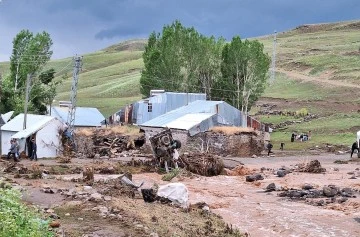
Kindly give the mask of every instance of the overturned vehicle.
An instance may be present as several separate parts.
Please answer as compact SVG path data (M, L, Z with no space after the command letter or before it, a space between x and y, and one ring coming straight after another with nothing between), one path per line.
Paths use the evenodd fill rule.
M152 151L154 155L156 164L157 167L161 168L165 168L166 172L170 172L168 171L173 168L178 168L178 165L179 153L177 149L181 149L181 142L178 140L173 139L172 133L171 133L170 129L167 129L149 138L149 140L151 144Z

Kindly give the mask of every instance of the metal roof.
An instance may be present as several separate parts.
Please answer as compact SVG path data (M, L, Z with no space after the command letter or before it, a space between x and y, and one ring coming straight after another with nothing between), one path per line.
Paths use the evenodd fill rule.
M201 121L210 117L217 113L216 105L224 103L223 101L203 101L199 100L188 104L187 106L184 106L174 110L139 125L141 126L148 127L165 127L170 124L174 127L172 128L184 127L183 122L188 121L188 123L190 118L196 121L202 120ZM176 125L175 121L182 117L180 125ZM188 114L188 117L184 116ZM178 128L181 129L183 128Z
M97 108L81 107L76 107L75 120L75 126L92 127L94 127L101 126L101 122L105 120L105 118L100 112ZM65 122L63 123L67 122L68 112L69 107L52 107L51 110L51 116L57 117L60 121Z
M10 119L14 112L15 111L11 111L4 114L1 114L1 116L0 120L3 120L3 124L7 123Z
M208 119L214 115L216 115L213 113L196 113L192 114L187 114L176 119L167 124L164 125L164 127L172 128L177 129L189 130L190 129L197 125L198 125L203 121L207 119Z
M27 128L37 130L39 130L49 122L55 118L50 116L40 115L27 114ZM1 127L1 130L6 131L13 131L18 132L23 130L24 114L20 114ZM30 128L33 127L35 128Z
M43 118L34 124L33 124L24 130L22 130L13 135L12 138L14 138L21 139L26 138L37 132L46 126L46 125L55 120L57 120L57 118L52 117L48 116L44 116Z

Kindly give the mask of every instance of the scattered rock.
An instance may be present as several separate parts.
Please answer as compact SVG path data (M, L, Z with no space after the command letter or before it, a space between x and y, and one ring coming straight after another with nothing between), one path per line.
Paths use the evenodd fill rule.
M49 226L53 228L59 228L60 226L60 222L58 221L53 221L49 223Z
M339 203L343 203L347 201L348 199L349 198L343 197L337 200L338 202Z
M53 219L60 219L60 218L57 214L53 213L49 216L49 217Z
M337 164L348 164L348 161L342 160L335 160L334 163Z
M94 159L100 159L100 153L99 155L98 153L94 155Z
M306 190L310 190L313 189L313 185L309 184L304 184L302 187L302 189Z
M89 191L93 189L91 186L83 186L84 191Z
M107 201L111 201L112 200L111 196L104 196L104 200Z
M90 199L88 200L92 201L99 202L103 200L103 196L99 193L94 193L90 195Z
M77 220L81 221L85 219L82 218L80 216Z
M54 213L54 210L52 209L48 209L47 208L46 213Z
M70 213L66 213L65 216L70 216Z
M246 176L246 181L249 182L253 182L258 180L262 180L265 178L260 174L253 174L255 175L250 175Z
M207 205L203 207L202 210L208 212L210 211L209 205L208 207Z
M277 172L277 176L280 177L284 177L286 174L284 170L278 170Z
M337 188L333 186L324 186L323 188L323 192L324 196L329 197L334 197L338 192Z
M275 183L270 183L266 188L266 192L271 192L276 190L276 186Z
M255 155L250 156L253 158L257 158L257 155L253 154Z

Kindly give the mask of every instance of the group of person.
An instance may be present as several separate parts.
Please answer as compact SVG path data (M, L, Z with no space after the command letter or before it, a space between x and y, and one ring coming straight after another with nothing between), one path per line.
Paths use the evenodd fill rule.
M19 143L17 139L11 139L10 142L11 145L7 157L8 160L10 160L12 156L15 162L19 162L20 160L20 158ZM37 147L36 143L35 138L32 138L30 143L28 144L30 147L31 154L30 156L30 160L34 160L37 161Z
M311 139L311 131L307 132L309 133L299 134L299 135L293 132L291 136L291 142L294 142L296 140L300 140L301 142L303 141L307 141Z

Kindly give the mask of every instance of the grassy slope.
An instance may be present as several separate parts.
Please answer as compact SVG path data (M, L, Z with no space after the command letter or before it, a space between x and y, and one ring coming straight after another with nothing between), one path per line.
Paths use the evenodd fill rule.
M359 70L360 66L360 21L345 22L325 24L309 25L300 26L293 30L278 34L277 39L277 62L279 67L298 71L308 75L319 76L327 71L332 72L329 79L341 80L345 80L349 82L359 83L360 79L360 75ZM258 38L265 46L265 50L271 55L273 44L273 39L271 35L266 37Z
M307 108L311 113L316 113L327 117L306 123L292 125L281 131L274 132L271 139L276 145L281 142L286 142L287 149L301 149L324 143L351 145L355 138L355 131L360 128L360 114L355 110L346 114L339 113L335 110L341 103L345 106L350 103L360 108L360 93L358 89L354 88L327 86L326 82L320 83L296 81L278 72L275 83L267 88L263 97L271 99L286 99L289 103L288 110L295 110L300 108L295 105L300 104ZM343 22L339 23L302 26L291 31L279 34L277 38L277 67L287 70L313 77L350 82L356 84L360 83L360 21L355 22ZM293 130L299 133L308 131L312 131L312 140L306 143L290 143L290 137ZM276 124L288 120L297 120L292 117L280 116L262 116L260 120ZM264 43L265 49L271 56L273 44L273 38L270 36L257 39ZM325 108L323 103L327 103L331 105Z
M344 80L351 83L358 84L360 77L360 21L302 26L290 31L278 34L277 41L277 67L310 76L335 80ZM83 106L91 106L98 107L105 115L109 115L118 110L122 105L138 100L141 96L139 92L139 83L140 71L143 66L141 56L146 40L131 40L107 48L101 51L85 55L83 70L80 75L78 97L78 105ZM266 90L263 98L287 99L290 103L288 110L295 110L303 103L307 103L306 108L313 113L319 113L327 116L336 113L330 108L325 108L313 102L350 103L360 104L359 90L350 88L329 86L324 83L303 82L294 80L283 74L277 73L275 83L269 86ZM67 79L58 89L59 94L56 100L68 100L71 83L71 76L72 70L70 57L65 59L51 61L47 67L54 67L58 73L58 77L66 75ZM350 134L346 138L341 134L335 133L343 122L342 116L332 116L327 118L326 123L336 123L330 130L322 130L319 134L330 133L334 138L331 142L342 143L347 143L352 140L351 126L347 125L349 131L341 130ZM287 140L288 133L292 130L299 130L306 131L310 125L305 124L289 128L283 132L273 134L274 141ZM273 40L272 36L257 38L265 45L265 51L271 55ZM280 117L260 118L264 121L269 120L276 123L294 118ZM8 63L0 63L0 70L6 72ZM315 131L313 142L321 142L321 139L317 140ZM355 114L354 122L358 119Z

